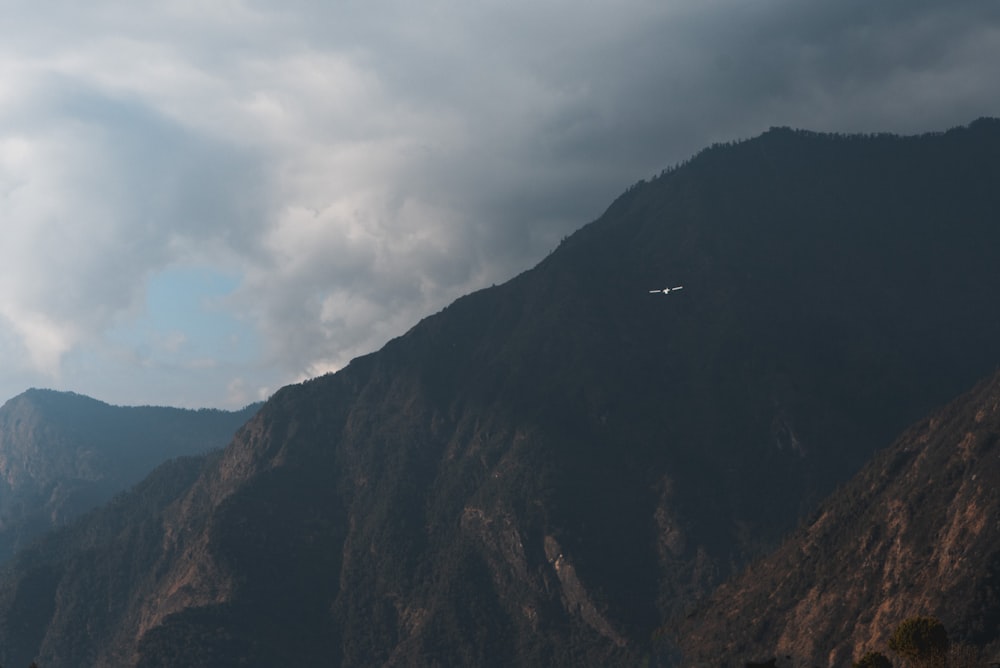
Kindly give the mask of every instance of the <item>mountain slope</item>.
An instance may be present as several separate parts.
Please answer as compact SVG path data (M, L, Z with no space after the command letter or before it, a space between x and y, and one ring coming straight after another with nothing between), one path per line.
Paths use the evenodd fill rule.
M820 507L815 516L773 554L755 564L735 580L720 587L704 610L688 619L682 634L691 665L742 665L747 658L780 655L796 658L801 665L845 666L868 650L887 651L889 636L902 620L917 615L939 617L953 639L979 646L1000 640L1000 450L1000 373L910 429Z
M53 643L48 636L57 635L56 644L65 653L58 661L41 664L72 666L99 665L98 648L114 645L121 620L131 613L130 589L141 590L146 583L156 577L156 570L146 567L163 557L163 509L193 485L206 461L218 460L217 452L210 455L175 459L162 465L140 483L102 507L51 533L16 554L5 568L18 576L0 579L0 633L3 637L3 663L10 665L28 665L39 653L39 647ZM128 665L127 657L111 665Z
M201 453L227 444L238 427L250 417L258 406L250 406L238 412L207 410L198 411L157 407L118 407L79 394L32 389L6 402L0 409L0 561L7 560L14 551L53 526L58 526L143 479L155 466L172 457Z
M993 306L1000 269L993 260L1000 200L1000 122L982 119L966 128L920 137L838 137L777 128L753 140L710 149L653 181L632 187L599 219L568 239L541 264L506 284L467 296L341 372L283 389L244 427L222 455L205 466L195 483L155 510L159 550L135 551L130 569L151 575L131 584L102 579L81 566L71 539L43 574L14 563L0 586L0 612L18 620L18 589L32 585L45 604L31 614L35 651L0 656L0 662L69 666L83 649L65 643L78 619L62 614L59 602L98 592L114 604L108 632L85 649L99 666L275 665L633 665L654 653L654 632L687 613L723 579L772 547L802 516L905 426L994 369L1000 357L1000 316ZM679 283L685 290L664 296L648 290ZM670 655L669 637L657 636L656 653ZM13 631L0 629L0 652Z

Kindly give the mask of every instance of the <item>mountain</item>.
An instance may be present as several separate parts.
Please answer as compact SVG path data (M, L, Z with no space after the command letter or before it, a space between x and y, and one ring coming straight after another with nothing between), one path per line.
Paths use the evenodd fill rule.
M1000 373L908 430L827 501L780 548L716 591L704 609L687 619L681 635L690 665L742 665L747 658L789 657L802 666L845 666L868 651L888 652L888 637L904 619L918 615L938 617L954 641L976 646L997 645L1000 638L1000 420Z
M223 447L260 405L233 412L210 410L197 411L157 407L116 407L76 393L31 389L0 406L0 561L8 559L14 551L45 531L103 503L140 480L167 459Z
M1000 121L983 119L961 128L925 136L836 136L778 128L751 140L716 146L620 196L599 219L568 238L539 265L505 284L466 296L340 372L279 390L218 455L161 469L130 494L38 543L0 576L0 663L58 666L481 665L630 665L675 658L675 631L718 584L779 545L783 536L905 427L994 370L1000 360L1000 314L995 307L1000 198ZM666 294L649 291L678 284L684 289Z

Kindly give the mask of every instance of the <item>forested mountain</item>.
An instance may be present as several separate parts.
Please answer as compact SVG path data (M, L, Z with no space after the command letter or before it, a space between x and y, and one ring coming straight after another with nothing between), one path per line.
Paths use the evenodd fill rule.
M173 457L202 453L228 444L238 427L245 423L260 405L252 405L240 411L192 410L158 407L118 407L75 393L32 389L6 402L0 409L0 561L8 559L13 552L43 532L105 502L149 474L156 466Z
M979 647L991 645L994 659L1000 641L1000 448L1000 373L908 430L832 497L774 553L759 561L739 577L719 588L705 607L685 621L681 636L690 666L742 665L746 658L784 657L786 665L845 667L868 651L888 652L890 634L905 618L928 615L942 621L953 642Z
M822 499L907 426L993 371L1000 360L1000 314L994 306L1000 271L994 252L1000 242L1000 122L985 119L949 132L916 137L827 135L776 128L752 140L709 148L685 164L629 189L600 218L569 238L537 267L500 286L466 296L382 348L334 374L280 390L216 457L165 467L129 495L31 548L0 577L0 663L59 666L486 665L630 665L678 658L675 630L718 584L773 548ZM684 289L666 294L649 291L677 284Z

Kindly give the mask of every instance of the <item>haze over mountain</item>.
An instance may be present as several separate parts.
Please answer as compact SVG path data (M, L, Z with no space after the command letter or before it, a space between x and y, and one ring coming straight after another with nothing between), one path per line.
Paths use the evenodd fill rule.
M129 494L19 555L0 581L0 663L59 666L414 665L625 665L677 658L671 632L719 583L774 547L799 519L905 427L994 370L1000 360L1000 316L994 307L1000 272L993 253L1000 240L1000 121L983 119L945 133L916 136L836 136L777 128L749 141L716 146L618 198L601 218L569 237L537 267L502 285L465 296L375 353L355 359L344 370L278 391L220 454L167 464ZM683 284L684 290L666 295L648 290Z
M4 561L17 549L47 530L100 505L145 477L158 465L171 458L202 453L225 446L235 432L260 405L251 405L241 411L202 410L198 411L158 407L117 407L78 394L32 389L6 402L0 409L0 561Z

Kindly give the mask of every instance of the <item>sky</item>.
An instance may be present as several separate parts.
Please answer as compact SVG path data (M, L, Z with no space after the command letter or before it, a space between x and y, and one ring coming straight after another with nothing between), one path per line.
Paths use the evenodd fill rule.
M113 404L237 408L267 397L281 386L342 368L351 358L373 351L463 294L506 280L538 263L563 237L599 216L620 192L716 142L749 138L778 125L822 131L914 133L941 130L1000 113L1000 3L983 1L619 0L495 0L401 2L374 0L95 0L88 2L10 0L0 5L0 402L34 386L75 391Z

